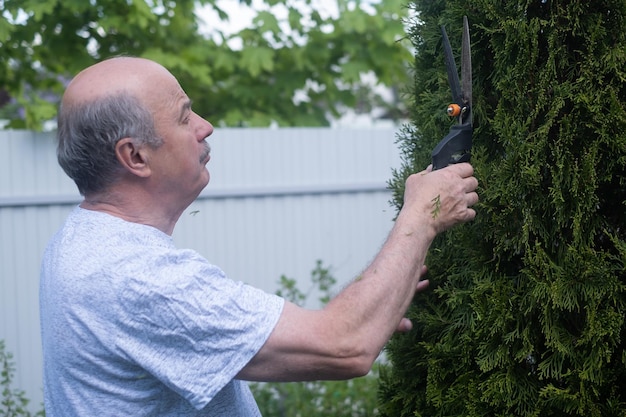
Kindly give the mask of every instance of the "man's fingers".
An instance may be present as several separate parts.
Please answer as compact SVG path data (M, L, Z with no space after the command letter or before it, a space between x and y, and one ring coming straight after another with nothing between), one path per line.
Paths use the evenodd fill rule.
M474 191L467 194L468 201L468 206L472 206L477 203L478 203L479 199L479 198L478 194Z
M400 322L396 328L396 332L398 332L402 333L410 331L412 328L412 322L407 318L402 318Z
M476 217L476 212L474 209L468 208L466 211L466 215L465 222L468 222L472 220Z
M467 177L462 179L463 183L464 189L467 192L472 192L476 190L478 186L478 180L473 176L469 177Z
M472 165L467 162L463 162L465 163L452 164L442 169L446 169L454 172L458 175L463 178L471 177L474 173L474 169Z
M420 292L425 290L429 285L429 280L425 279L426 280L420 280L417 285L416 288L416 292Z

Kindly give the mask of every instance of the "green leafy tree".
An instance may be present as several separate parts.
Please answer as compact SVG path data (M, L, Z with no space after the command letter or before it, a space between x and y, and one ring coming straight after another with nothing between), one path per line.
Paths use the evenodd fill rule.
M415 0L412 4L419 19L412 22L409 33L415 47L414 118L398 138L404 157L403 167L397 170L391 183L397 208L401 206L404 178L428 165L432 148L446 134L449 126L444 110L450 97L444 66L439 25L445 25L459 56L463 14L469 16L474 74L474 146L472 159L480 185L476 220L440 235L432 246L427 260L432 289L419 295L409 313L416 326L410 334L395 337L388 349L393 365L382 373L381 409L384 416L626 416L626 172L626 0L539 0L535 1L457 0Z
M372 73L378 83L395 91L408 80L407 63L410 59L410 43L402 41L407 10L402 4L404 0L391 0L372 4L364 0L337 0L338 15L324 15L312 8L314 0L263 1L250 26L233 34L218 29L216 23L226 23L237 18L220 9L217 0L102 0L80 1L43 0L0 0L0 90L15 100L13 107L0 107L0 117L11 119L10 128L40 128L43 121L55 118L58 99L66 82L81 69L100 60L117 55L133 55L154 59L170 69L193 99L196 111L216 124L235 126L266 126L273 123L285 126L302 125L324 125L348 107L367 112L375 105L387 109L385 116L394 119L403 118L406 112L398 95L387 100L362 77ZM205 7L214 11L218 21L205 23L212 35L201 35L197 7ZM235 49L229 47L236 39L242 47ZM237 0L242 5L250 4L252 0ZM0 96L0 106L7 101Z

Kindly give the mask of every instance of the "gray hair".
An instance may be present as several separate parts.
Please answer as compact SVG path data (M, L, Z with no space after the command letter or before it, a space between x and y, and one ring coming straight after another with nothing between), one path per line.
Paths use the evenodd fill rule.
M162 139L157 135L153 117L137 98L128 93L124 92L85 103L61 106L58 115L58 141L57 154L58 162L65 172L76 184L82 196L104 191L118 179L122 169L115 153L115 146L119 140L130 137L137 146L147 145L156 148L162 144Z

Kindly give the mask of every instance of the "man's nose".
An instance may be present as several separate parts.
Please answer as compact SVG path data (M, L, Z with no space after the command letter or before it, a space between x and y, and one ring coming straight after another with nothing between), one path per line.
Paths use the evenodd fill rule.
M214 129L212 124L198 115L194 113L194 114L197 118L197 126L196 130L198 134L198 138L200 141L204 139L212 134Z

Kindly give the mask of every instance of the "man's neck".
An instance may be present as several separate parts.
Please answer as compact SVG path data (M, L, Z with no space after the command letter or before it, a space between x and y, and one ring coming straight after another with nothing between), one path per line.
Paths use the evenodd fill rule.
M165 203L152 201L143 193L122 193L113 191L104 193L94 194L86 196L80 206L84 209L102 212L122 219L131 222L153 226L154 227L169 235L172 234L176 223L183 211L168 211Z

